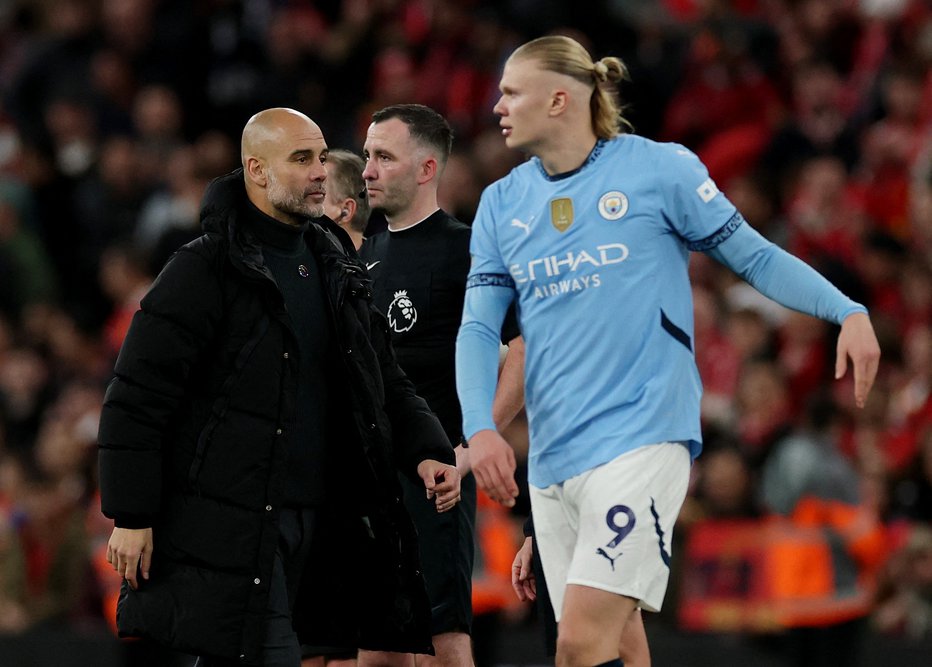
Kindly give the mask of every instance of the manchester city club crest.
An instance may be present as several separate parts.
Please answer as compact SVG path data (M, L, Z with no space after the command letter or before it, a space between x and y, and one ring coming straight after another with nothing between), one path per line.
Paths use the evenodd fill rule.
M619 191L610 191L601 196L598 203L598 209L601 216L605 219L611 221L617 220L624 216L628 210L628 199L626 195Z
M387 314L387 318L392 329L396 333L404 333L412 329L417 320L417 311L406 290L400 290L394 293L394 297L388 308Z
M574 220L574 215L572 199L568 198L559 198L550 201L551 216L551 224L561 233L565 232L572 224Z

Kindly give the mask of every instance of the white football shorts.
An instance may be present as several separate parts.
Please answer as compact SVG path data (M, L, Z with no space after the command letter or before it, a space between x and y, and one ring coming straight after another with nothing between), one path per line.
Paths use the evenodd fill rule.
M687 447L680 443L667 442L641 447L625 453L605 464L557 484L542 489L531 486L530 491L535 537L556 617L559 622L567 583L582 585L634 598L642 609L659 612L666 591L670 569L670 549L673 527L687 493L691 461Z

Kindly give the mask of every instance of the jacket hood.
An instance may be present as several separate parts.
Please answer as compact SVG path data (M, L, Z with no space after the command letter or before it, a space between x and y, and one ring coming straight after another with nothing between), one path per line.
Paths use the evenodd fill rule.
M209 183L201 203L200 219L204 233L218 233L230 240L229 253L234 263L258 271L270 278L263 266L262 252L258 241L245 224L240 224L240 212L250 205L247 197L242 167L216 178ZM311 225L306 233L309 246L321 253L324 261L346 262L348 256L359 261L350 237L341 227L325 216L311 219ZM317 242L323 239L329 239L324 243Z
M246 202L246 193L242 167L228 174L216 178L209 183L201 203L200 218L202 227L205 232L217 232L226 233L230 218Z

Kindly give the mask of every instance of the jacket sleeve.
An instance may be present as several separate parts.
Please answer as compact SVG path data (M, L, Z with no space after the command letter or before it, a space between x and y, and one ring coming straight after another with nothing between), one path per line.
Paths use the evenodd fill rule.
M98 455L102 512L120 527L138 528L151 526L160 509L162 480L162 451L165 435L183 398L192 369L212 337L222 313L222 298L216 276L209 268L209 258L185 247L169 261L143 300L133 319L116 362L114 374L105 395L98 432Z
M397 468L419 483L416 468L421 461L431 459L450 464L455 464L455 453L439 420L429 407L424 399L417 395L413 384L398 365L383 315L373 307L372 312L375 323L371 336L373 346L379 357L381 372L385 389L385 410L391 423L393 435L393 449Z

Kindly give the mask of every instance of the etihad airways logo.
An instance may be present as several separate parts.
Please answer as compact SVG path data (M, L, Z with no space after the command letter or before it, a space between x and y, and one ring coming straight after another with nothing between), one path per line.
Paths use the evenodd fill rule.
M629 256L628 246L620 243L597 245L594 250L569 251L563 254L534 259L524 264L512 264L508 269L516 284L535 282L534 292L537 299L601 286L601 276L590 269L604 267L624 262ZM582 271L586 273L576 273Z

